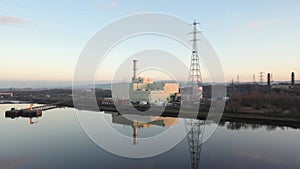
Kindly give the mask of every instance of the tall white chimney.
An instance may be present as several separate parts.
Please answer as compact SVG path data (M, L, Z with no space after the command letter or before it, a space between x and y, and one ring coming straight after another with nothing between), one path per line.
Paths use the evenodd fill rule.
M138 61L137 60L133 60L133 79L137 79L137 70L138 72L137 63Z

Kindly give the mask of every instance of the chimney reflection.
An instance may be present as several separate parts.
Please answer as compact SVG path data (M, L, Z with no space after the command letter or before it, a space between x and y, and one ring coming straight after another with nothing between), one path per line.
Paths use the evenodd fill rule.
M133 143L134 145L138 144L139 129L142 128L149 128L153 126L158 126L167 127L175 125L177 125L179 122L177 118L169 117L146 117L148 122L144 122L137 119L133 120L128 119L118 114L112 114L112 122L116 124L120 124L124 125L131 126L133 130ZM143 118L145 118L144 116Z
M116 124L120 124L128 126L131 126L133 130L133 145L134 145L138 144L139 130L139 129L143 128L141 129L149 128L153 126L158 126L167 127L176 125L180 122L178 118L170 117L159 117L147 116L147 117L136 115L137 119L133 120L128 119L121 115L113 113L112 116L112 122ZM200 158L201 154L202 142L204 134L204 121L202 121L195 119L184 119L184 123L186 128L187 133L188 149L190 154L191 162L191 168L194 169L199 169L200 167ZM140 119L148 118L147 121L151 121L146 123L140 120L138 120L138 117L142 117Z

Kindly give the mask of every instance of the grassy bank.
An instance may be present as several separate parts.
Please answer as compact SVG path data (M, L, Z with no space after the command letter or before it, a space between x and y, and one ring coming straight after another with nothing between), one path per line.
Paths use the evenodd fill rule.
M236 95L226 102L225 110L222 116L222 120L253 123L274 125L294 127L300 127L300 93L290 90L276 90L266 93L254 92L247 95ZM59 106L73 107L72 89L45 89L41 90L24 90L14 91L14 97L2 98L7 100L11 99L12 100L29 101L41 104L55 104ZM130 108L125 105L122 108L122 112L131 113L135 113L142 115L158 115L174 117L194 118L193 114L189 113L189 110L183 111L179 114L180 106L169 106L161 113L153 108L153 112L144 113L149 108L141 106L136 108L142 112L132 112ZM95 89L95 93L100 110L105 111L118 112L114 105L105 105L101 104L104 98L111 97L111 93L110 90ZM210 106L210 102L207 102L200 106L199 113L197 118L202 119L206 119ZM80 104L80 109L96 111L99 109L97 108L91 108L88 102Z

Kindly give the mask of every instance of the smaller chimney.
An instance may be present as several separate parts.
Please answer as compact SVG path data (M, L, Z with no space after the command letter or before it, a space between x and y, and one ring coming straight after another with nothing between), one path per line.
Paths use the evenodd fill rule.
M138 61L137 60L133 60L133 78L131 79L137 79L137 70L138 72L137 63Z
M295 73L293 71L291 74L291 83L293 87L295 84Z
M269 87L271 84L271 74L269 72L267 75L267 83Z

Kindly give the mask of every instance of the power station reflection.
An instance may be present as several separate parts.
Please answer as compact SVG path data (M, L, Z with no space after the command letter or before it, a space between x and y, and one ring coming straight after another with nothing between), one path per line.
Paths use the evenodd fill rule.
M138 144L139 133L139 129L145 129L154 126L168 127L173 126L178 124L180 119L175 117L164 117L144 116L142 117L138 115L135 115L137 118L133 120L129 119L128 119L122 115L116 113L112 113L112 123L125 125L127 126L131 126L132 128L133 143L134 145ZM191 161L191 169L199 169L200 165L200 159L201 153L202 143L204 132L204 122L200 120L196 119L183 119L186 127L187 135L188 147L190 155ZM138 119L143 119L147 118L148 123L141 120Z
M142 128L149 128L153 126L169 127L175 125L176 125L179 123L179 119L178 118L170 117L161 117L147 116L143 116L135 115L136 118L132 120L125 117L121 115L114 113L112 115L112 123L125 125L130 126L132 127L133 131L133 143L134 145L138 144L139 129ZM141 119L145 119L146 117L148 122L145 122L145 120L139 120Z

